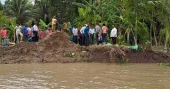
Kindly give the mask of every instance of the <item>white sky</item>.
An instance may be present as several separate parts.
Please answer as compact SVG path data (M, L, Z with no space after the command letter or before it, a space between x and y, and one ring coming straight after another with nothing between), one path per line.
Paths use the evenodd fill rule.
M2 4L5 4L3 3L7 0L0 0ZM33 3L34 0L28 0Z
M5 1L6 0L0 0L3 5Z

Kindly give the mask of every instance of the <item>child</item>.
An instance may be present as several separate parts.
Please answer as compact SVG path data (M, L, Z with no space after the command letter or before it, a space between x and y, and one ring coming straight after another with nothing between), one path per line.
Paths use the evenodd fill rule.
M100 32L98 35L98 45L101 44L102 44L102 36Z
M46 34L43 29L42 31L41 29L40 34L40 40L42 40L46 35Z
M28 29L28 41L31 42L32 40L32 31L31 26L28 26L27 31Z
M52 33L52 31L49 27L47 31L46 30L46 35L47 35L51 33Z

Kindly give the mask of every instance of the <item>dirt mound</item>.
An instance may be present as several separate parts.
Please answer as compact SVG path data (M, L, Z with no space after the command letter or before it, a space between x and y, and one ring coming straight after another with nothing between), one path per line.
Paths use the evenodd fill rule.
M160 63L169 62L170 64L170 55L162 53L159 53L152 51L138 52L130 51L126 53L127 57L126 55L126 59L130 60L127 62L132 63Z
M20 43L14 46L10 47L1 47L0 50L0 63L6 64L11 63L28 63L45 62L57 62L70 61L68 62L74 61L74 59L69 57L66 57L65 54L68 53L74 53L80 49L79 46L70 41L68 35L66 33L56 32L57 33L53 33L47 36L42 40L36 43Z
M75 44L69 40L69 38L67 34L66 33L56 32L57 33L53 33L49 35L45 38L37 43L36 43L38 47L38 51L39 51L41 56L41 60L45 62L62 62L64 58L66 58L65 54L68 53L74 53L80 49L80 46ZM69 58L70 60L73 58Z
M8 47L0 47L0 62L1 64L14 63L57 63L57 62L61 63L80 62L121 62L126 62L126 61L130 63L155 63L166 62L170 62L170 57L168 54L158 53L152 51L138 52L131 50L123 46L122 47L118 46L103 46L105 45L98 46L82 47L70 41L68 36L66 33L62 32L54 32L47 36L42 40L36 43L20 43L14 46Z
M124 53L127 52L120 47L112 46L92 46L90 47L89 48L90 53L89 60L97 62L115 62L116 59L121 59L125 57L123 56L127 55ZM128 50L127 48L126 50Z
M16 46L6 47L1 47L0 50L0 63L6 64L11 63L34 63L38 61L39 59L39 54L37 48L37 46L33 43L22 43L18 44Z

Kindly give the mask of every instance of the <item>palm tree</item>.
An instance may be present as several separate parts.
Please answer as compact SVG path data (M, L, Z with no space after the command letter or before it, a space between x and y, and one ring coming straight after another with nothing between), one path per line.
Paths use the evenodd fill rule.
M162 13L159 17L159 19L163 24L164 26L163 31L164 29L165 40L164 51L167 52L168 48L168 44L170 40L170 34L169 36L170 32L170 1L168 0L160 0L162 5L161 9L162 7L161 12Z
M31 15L30 10L31 9L27 7L28 3L28 0L7 0L5 3L5 7L4 5L5 10L4 10L6 14L7 15L16 19L16 22L21 24L22 23L26 22L30 17Z
M41 19L47 23L49 22L49 18L48 20L49 16L49 10L48 10L50 5L49 2L49 0L35 0L35 4L33 8L34 8L33 11L33 17L37 19L37 20Z

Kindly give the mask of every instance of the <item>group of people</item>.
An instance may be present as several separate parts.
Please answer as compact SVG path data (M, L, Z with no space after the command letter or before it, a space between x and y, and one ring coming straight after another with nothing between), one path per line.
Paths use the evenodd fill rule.
M19 43L23 41L26 42L39 42L37 41L42 39L47 35L51 33L52 33L52 29L50 28L48 28L45 32L43 29L39 29L37 25L37 23L33 24L35 25L28 25L22 26L18 24L16 26L14 29L14 41L15 43ZM0 31L0 36L2 40L2 44L3 43L8 39L7 32L6 28L4 26Z
M97 45L102 44L106 44L108 42L107 38L109 33L108 32L108 28L104 23L102 27L97 23L96 26L90 26L87 24L86 24L78 29L76 25L70 26L68 31L67 29L67 25L66 21L63 25L62 31L68 33L69 30L71 34L72 41L77 44L79 43L82 46L89 46L91 44L92 46L95 42L95 39L97 44ZM14 39L15 43L19 43L23 41L24 39L24 42L38 42L39 38L40 40L42 39L47 35L55 31L56 30L61 31L60 23L61 17L60 19L60 14L59 12L57 18L55 15L52 19L52 22L51 27L53 28L48 28L46 31L46 33L43 29L39 29L37 25L37 23L32 24L34 25L29 25L21 26L18 24L16 25L15 30L14 36L15 40ZM117 30L114 25L112 25L112 29L110 33L110 36L112 40L113 45L114 44L116 44L117 34ZM0 35L2 38L4 40L8 38L7 35L7 31L4 26L0 32Z
M95 24L97 25L95 27L89 26L86 24L84 26L79 29L76 26L76 25L70 27L70 34L71 32L73 42L77 44L78 43L83 46L89 46L90 44L94 44L95 39L96 37L96 41L97 45L101 44L105 44L109 41L107 41L108 33L108 28L104 23L102 27L101 28L99 24ZM117 38L117 30L114 25L112 25L112 29L110 35L113 44L116 44Z
M15 27L16 33L16 43L18 43L23 40L22 39L24 36L24 42L38 42L38 40L42 40L45 36L51 33L52 33L52 29L50 28L48 28L45 32L44 29L39 29L37 25L37 24L36 22L33 26L29 25L25 25L22 29L22 27L17 24L16 29ZM22 30L23 28L23 33L22 34ZM20 40L19 38L20 36Z

